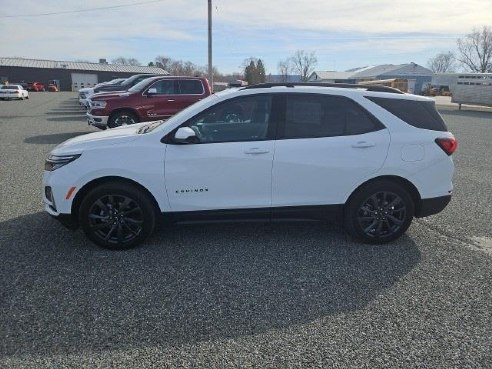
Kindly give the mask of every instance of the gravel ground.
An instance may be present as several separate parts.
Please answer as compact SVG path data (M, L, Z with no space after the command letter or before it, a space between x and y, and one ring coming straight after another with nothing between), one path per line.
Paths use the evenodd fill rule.
M70 137L96 130L88 127L72 93L33 93L28 101L0 102L0 368L176 368L492 368L492 163L490 159L492 136L492 113L443 108L442 114L461 144L454 157L457 166L455 196L444 213L415 222L405 236L390 246L369 246L353 243L338 227L315 223L260 223L163 227L142 247L124 252L108 252L89 243L80 231L70 232L42 212L40 187L44 158L51 148Z

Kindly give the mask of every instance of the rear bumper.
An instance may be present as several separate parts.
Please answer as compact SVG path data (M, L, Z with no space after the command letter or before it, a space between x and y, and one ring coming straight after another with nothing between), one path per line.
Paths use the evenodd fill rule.
M16 94L2 94L4 95L0 95L0 99L10 100L13 99L21 99L22 97L22 95Z
M415 215L418 218L429 216L440 212L447 206L451 199L451 195L445 195L447 196L436 197L434 198L422 199L418 208Z

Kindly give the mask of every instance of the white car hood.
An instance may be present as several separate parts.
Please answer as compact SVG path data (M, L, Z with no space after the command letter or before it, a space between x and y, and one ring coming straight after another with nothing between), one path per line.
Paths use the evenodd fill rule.
M68 140L58 145L52 150L51 154L56 155L63 155L78 154L85 150L102 147L102 146L117 145L124 144L138 139L141 135L137 134L137 130L142 126L149 122L147 122L105 130L103 131L86 134L81 135Z

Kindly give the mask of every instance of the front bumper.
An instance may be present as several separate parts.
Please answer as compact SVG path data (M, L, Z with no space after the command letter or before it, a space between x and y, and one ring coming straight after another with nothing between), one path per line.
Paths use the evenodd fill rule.
M58 221L65 227L69 229L74 230L78 228L79 224L77 220L70 214L66 214L58 213L52 210L49 205L45 204L45 210L50 216Z
M52 179L51 172L45 172L43 178L43 196L44 210L52 217L56 219L66 227L70 229L76 229L78 225L77 219L69 213L71 210L71 203L65 200L63 195L66 191L67 185L58 183Z
M103 129L107 128L108 116L99 116L91 115L90 113L86 113L87 118L89 126L90 125L92 125Z

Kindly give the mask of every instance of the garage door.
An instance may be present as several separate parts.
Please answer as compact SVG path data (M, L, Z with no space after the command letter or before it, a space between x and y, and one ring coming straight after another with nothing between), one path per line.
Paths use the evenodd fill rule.
M98 83L98 79L97 74L76 73L72 73L72 91L77 91L82 88L92 87L96 85Z

